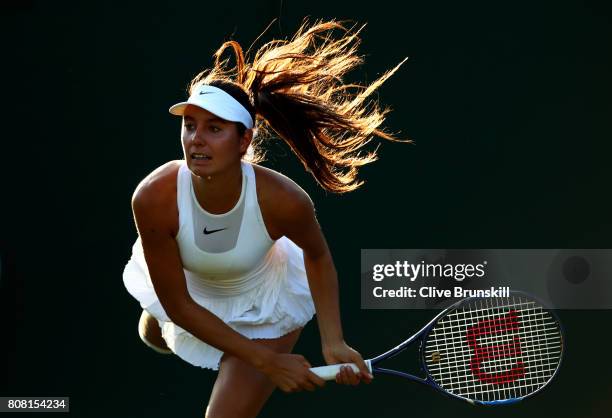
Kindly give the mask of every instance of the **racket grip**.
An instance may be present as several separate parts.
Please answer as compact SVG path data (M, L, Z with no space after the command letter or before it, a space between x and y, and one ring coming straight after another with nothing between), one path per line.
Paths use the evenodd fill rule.
M359 369L356 364L352 363L346 363L342 364L337 364L331 365L312 368L310 370L315 374L325 380L335 380L336 376L340 371L341 367L346 366L350 366L355 373L359 372ZM372 368L370 360L365 360L369 372L372 373Z

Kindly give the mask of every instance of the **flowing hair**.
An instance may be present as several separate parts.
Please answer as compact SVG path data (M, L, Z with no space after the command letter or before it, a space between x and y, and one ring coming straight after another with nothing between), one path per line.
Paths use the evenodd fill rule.
M247 156L253 162L261 161L264 155L260 148L262 138L275 133L286 142L305 167L325 190L336 193L342 193L354 190L364 183L357 178L358 168L377 159L376 150L367 152L362 149L375 135L390 141L413 142L396 138L380 128L390 108L381 109L376 100L365 100L405 62L407 58L369 85L344 84L342 78L346 73L363 63L363 57L356 54L360 41L359 34L364 27L346 27L342 22L333 21L318 21L310 26L306 20L290 40L271 40L256 51L251 63L247 60L240 45L234 40L225 42L216 52L214 66L197 74L189 86L189 94L201 84L209 84L223 89L243 104L256 120L258 134L253 142L254 152ZM235 65L229 66L229 59L221 60L222 56L227 47L234 51ZM339 30L340 37L333 36Z

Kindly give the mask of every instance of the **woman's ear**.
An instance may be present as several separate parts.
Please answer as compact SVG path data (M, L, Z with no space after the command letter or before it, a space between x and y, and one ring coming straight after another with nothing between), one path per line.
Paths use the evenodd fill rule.
M246 129L242 136L241 134L240 141L240 150L241 154L247 153L246 152L253 138L253 129Z

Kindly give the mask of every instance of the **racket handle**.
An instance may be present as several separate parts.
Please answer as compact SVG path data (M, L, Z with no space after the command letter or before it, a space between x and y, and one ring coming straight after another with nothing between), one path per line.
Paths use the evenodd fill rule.
M345 363L343 364L337 364L331 365L312 368L310 370L315 374L325 380L335 380L336 376L340 371L341 367L346 366L350 366L356 374L359 370L356 364L352 363ZM370 360L365 360L369 372L372 373L372 368Z

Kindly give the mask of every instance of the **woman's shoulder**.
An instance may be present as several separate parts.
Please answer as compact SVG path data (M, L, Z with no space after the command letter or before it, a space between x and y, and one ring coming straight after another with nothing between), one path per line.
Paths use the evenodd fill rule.
M258 195L276 200L279 199L286 199L295 200L310 199L306 191L290 178L279 172L256 164L252 164L256 177Z
M176 182L179 169L183 163L183 160L174 160L163 164L156 168L142 179L134 191L133 201L142 200L150 204L155 203L158 205L166 203L174 203L176 200Z
M296 225L310 225L311 219L316 219L314 205L308 194L296 183L288 177L274 170L253 164L257 179L257 195L262 215L270 236L276 239L284 235L292 234L295 230Z
M291 179L283 174L268 168L253 164L257 182L257 195L260 207L264 218L271 219L273 224L288 218L306 213L311 213L314 209L313 203L306 191Z

